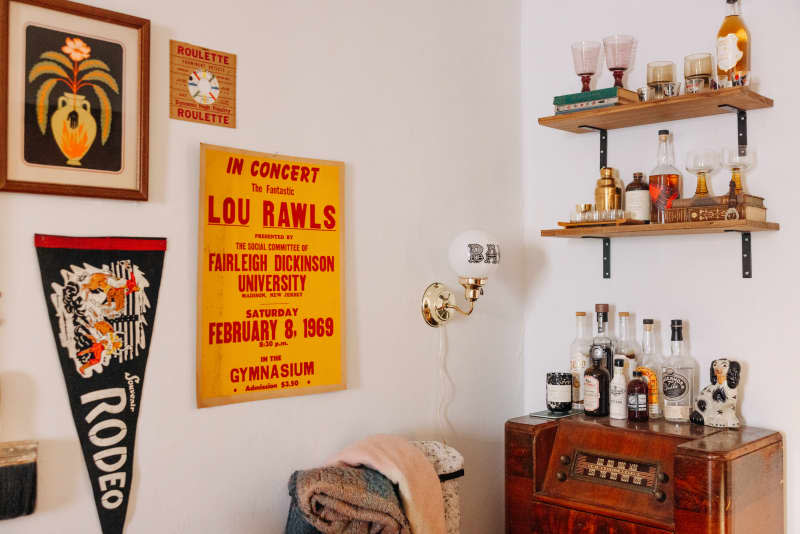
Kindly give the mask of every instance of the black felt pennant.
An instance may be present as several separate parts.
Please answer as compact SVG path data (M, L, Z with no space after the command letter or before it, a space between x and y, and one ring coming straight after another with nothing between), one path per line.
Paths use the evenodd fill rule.
M37 235L35 239L45 297L74 420L94 494L98 514L103 534L119 534L123 532L131 488L136 430L166 247L166 239L109 237L87 238Z

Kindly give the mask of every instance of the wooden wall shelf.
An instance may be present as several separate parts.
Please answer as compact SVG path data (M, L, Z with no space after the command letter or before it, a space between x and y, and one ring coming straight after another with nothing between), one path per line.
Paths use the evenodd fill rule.
M733 221L707 221L691 223L651 224L638 225L589 227L552 229L541 230L542 237L578 238L594 238L602 240L602 276L606 279L611 278L611 249L610 242L612 237L623 237L704 234L735 232L741 234L742 246L741 258L743 278L752 278L752 265L751 232L776 231L780 229L779 223L741 220Z
M538 118L539 125L576 133L586 133L595 130L608 130L692 118L773 107L773 100L757 93L747 87L735 87L718 90L678 96L664 100L623 105L600 109L577 112L561 115Z
M743 232L777 231L780 227L779 223L737 220L733 221L710 221L690 223L653 224L612 226L603 226L572 228L546 229L541 230L541 236L546 237L577 238L600 238L673 235L704 234L730 232Z

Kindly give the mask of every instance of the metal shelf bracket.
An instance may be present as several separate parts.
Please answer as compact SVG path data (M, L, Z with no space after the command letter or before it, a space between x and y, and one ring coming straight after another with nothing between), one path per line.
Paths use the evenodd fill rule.
M584 236L584 238L593 239L602 239L602 274L604 279L611 279L611 271L610 267L611 263L611 257L610 238L606 237Z
M752 253L751 242L752 240L750 232L738 232L741 234L742 246L741 258L742 262L742 278L748 279L752 278ZM737 232L736 230L727 230L724 232Z
M721 105L718 107L737 113L737 145L742 146L748 145L747 130L747 111L728 105Z
M608 134L606 129L598 128L592 126L586 125L582 125L578 127L580 128L600 132L600 169L607 167L608 143Z
M751 240L751 236L750 232L741 232L742 246L742 278L752 278L752 263Z

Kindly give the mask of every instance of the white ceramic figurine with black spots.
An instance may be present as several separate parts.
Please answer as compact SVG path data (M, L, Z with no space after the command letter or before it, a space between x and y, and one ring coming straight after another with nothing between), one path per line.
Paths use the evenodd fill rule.
M741 367L738 362L723 358L714 360L711 364L710 369L711 384L703 389L695 402L695 408L691 415L691 421L695 424L721 428L737 428L741 425L736 413L737 399L737 391L740 380Z

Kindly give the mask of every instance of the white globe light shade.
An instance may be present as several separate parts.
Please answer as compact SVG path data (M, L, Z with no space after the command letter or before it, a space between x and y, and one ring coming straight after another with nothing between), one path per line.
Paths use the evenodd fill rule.
M496 269L500 260L500 246L496 239L486 232L481 230L468 230L461 233L454 238L449 248L449 260L451 267L461 278L488 278Z

